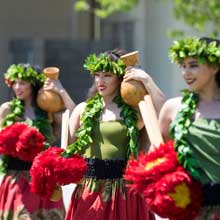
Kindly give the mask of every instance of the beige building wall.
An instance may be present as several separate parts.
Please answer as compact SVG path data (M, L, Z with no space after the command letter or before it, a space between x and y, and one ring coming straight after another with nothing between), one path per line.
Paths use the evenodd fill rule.
M34 51L36 52L33 57L34 63L42 64L43 60L42 45L43 39L52 38L71 38L73 34L75 25L73 25L75 21L73 13L73 2L70 0L63 1L57 0L22 0L16 1L8 0L10 1L0 0L0 73L4 72L7 67L11 64L11 55L8 46L8 42L13 39L20 38L34 38ZM3 78L1 74L0 79L0 90L1 96L8 96L5 92L6 87L3 82Z
M173 15L171 1L157 0L140 0L140 2L136 9L131 12L131 16L137 21L136 30L135 29L136 38L135 42L136 44L136 48L140 51L141 57L141 63L143 67L146 71L152 75L152 76L168 97L172 97L180 94L180 90L184 88L185 85L182 79L180 71L177 65L171 63L168 57L168 51L169 47L174 39L169 38L167 35L168 30L173 29L180 29L184 30L187 36L207 36L209 33L208 29L202 33L193 32L192 29L181 22L177 22Z
M35 53L33 58L34 62L41 64L44 59L42 51L43 44L43 40L48 38L75 39L88 39L90 28L90 16L86 13L76 13L73 9L74 0L68 0L64 1L56 0L21 0L17 1L7 0L0 0L0 73L2 73L11 62L11 56L8 50L8 42L12 39L24 37L29 38L34 38ZM131 20L135 21L135 48L140 51L141 66L152 76L168 97L179 94L179 90L185 86L181 78L180 72L174 64L171 64L168 58L168 49L171 44L172 40L167 37L167 30L171 28L180 27L185 29L189 35L192 35L192 31L175 20L172 14L172 6L169 1L159 0L139 0L138 6L129 13L117 13L108 19L121 21L124 20ZM0 93L4 96L5 86L0 75Z
M177 22L175 20L172 14L172 5L167 1L141 0L140 3L136 9L138 13L133 12L136 14L137 24L135 34L136 32L136 45L139 49L141 53L141 61L142 65L147 72L152 75L152 76L160 87L168 97L171 97L179 94L179 90L184 86L178 69L175 65L170 63L168 56L168 49L172 42L172 40L167 36L167 32L169 28L174 28Z

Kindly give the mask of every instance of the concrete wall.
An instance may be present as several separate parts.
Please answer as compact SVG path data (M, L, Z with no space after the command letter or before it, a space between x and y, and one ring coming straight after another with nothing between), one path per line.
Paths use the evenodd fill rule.
M165 93L169 97L173 96L177 94L180 87L182 87L180 78L178 73L174 66L170 62L168 58L168 48L171 43L171 39L167 38L167 29L173 27L175 23L173 17L172 18L171 6L168 1L141 0L140 3L136 9L137 13L133 12L136 16L137 24L135 32L136 34L136 46L139 50L141 55L141 63L144 69L153 77L156 82Z
M67 38L72 36L73 31L73 10L72 6L73 2L70 0L65 1L55 0L24 0L14 1L10 0L6 1L4 0L0 0L0 69L0 73L3 73L6 69L12 62L12 54L10 54L9 42L13 39L24 38L34 38L34 50L36 53L41 52L40 48L42 47L42 39L49 38ZM0 101L5 101L8 95L7 88L4 84L2 74L0 76L0 92L1 96ZM39 54L34 54L34 57L31 58L34 63L43 63L43 57Z
M136 36L135 44L141 55L141 63L144 69L152 76L168 97L172 97L180 94L179 90L180 91L185 85L181 77L180 69L174 64L172 64L168 58L168 49L171 44L173 40L167 36L167 31L174 28L181 29L185 30L186 35L191 36L195 35L200 36L208 35L209 32L199 33L193 32L192 29L180 22L177 22L174 17L172 11L172 6L171 1L167 0L140 0L139 5L131 12L131 16L135 19L137 23L135 32Z

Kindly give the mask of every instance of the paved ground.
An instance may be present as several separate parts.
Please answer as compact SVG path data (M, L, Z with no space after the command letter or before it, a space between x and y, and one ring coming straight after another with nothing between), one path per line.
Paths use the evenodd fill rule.
M63 186L62 188L63 190L63 194L64 204L66 208L67 209L70 202L72 193L75 187L75 186L74 184L70 184L70 185ZM163 219L157 216L156 219L157 220L166 220L164 219ZM0 178L0 182L1 184L2 177L1 175Z

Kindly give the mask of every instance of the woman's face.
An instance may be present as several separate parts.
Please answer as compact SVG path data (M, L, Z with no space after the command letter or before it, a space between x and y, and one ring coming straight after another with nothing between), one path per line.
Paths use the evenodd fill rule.
M20 99L21 100L26 100L32 97L32 88L30 83L26 81L18 79L16 79L13 83L12 88L15 94L16 98Z
M121 82L118 76L115 75L109 72L98 72L94 74L95 79L95 83L98 91L100 95L102 95L104 97L110 96L114 96L118 93Z
M207 64L202 64L198 62L198 59L190 57L189 57L184 60L183 64L181 64L182 75L188 87L191 91L195 91L198 92L208 88L211 86L215 86L216 82L215 80L215 76L217 71L217 68L210 66Z

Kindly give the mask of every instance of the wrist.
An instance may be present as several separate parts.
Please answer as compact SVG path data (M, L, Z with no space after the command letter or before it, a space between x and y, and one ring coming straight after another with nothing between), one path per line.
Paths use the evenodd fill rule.
M151 77L149 75L148 77L143 79L143 81L142 81L146 88L147 86L147 88L150 87L152 85L152 81L153 81Z
M65 89L61 89L58 91L61 96L65 95L66 91Z

